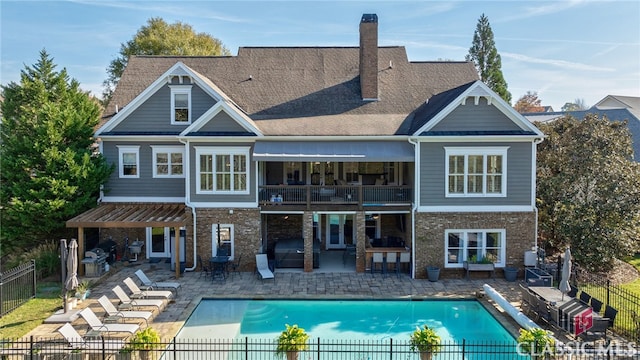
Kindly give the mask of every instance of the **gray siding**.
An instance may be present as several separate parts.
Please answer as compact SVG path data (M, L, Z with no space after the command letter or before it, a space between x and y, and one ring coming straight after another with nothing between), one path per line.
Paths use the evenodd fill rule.
M198 131L203 132L248 132L244 128L237 123L232 117L225 112L221 111L212 119L202 126Z
M115 142L106 140L103 144L103 153L109 163L114 164L115 168L108 181L105 185L105 196L114 197L120 197L124 196L135 197L152 197L156 198L165 197L185 197L185 178L153 178L152 159L153 155L151 145L183 145L178 142L173 143L157 142ZM118 160L119 162L117 145L123 146L140 146L139 154L140 168L140 177L134 179L124 178L119 178Z
M180 132L185 129L188 125L171 125L171 105L170 98L171 92L169 85L165 85L136 109L125 119L112 130L118 132L137 132L141 131L168 132ZM196 85L193 85L191 90L192 124L196 120L217 102Z
M222 144L218 143L191 143L189 149L190 155L190 170L191 168L190 185L191 192L190 196L192 202L256 202L256 196L257 186L256 182L256 169L255 163L252 159L251 155L253 150L252 143L226 143ZM247 166L247 186L249 190L248 194L235 195L201 194L196 194L196 179L198 175L196 172L196 151L194 146L201 147L211 146L214 147L248 147L249 160Z
M473 99L469 97L465 105L460 105L430 131L495 131L522 130L510 119L503 113L493 105L489 106L485 98L480 98L479 105L474 105Z
M421 143L420 148L420 167L419 171L420 191L420 206L511 206L530 205L532 192L531 179L532 143L497 143ZM485 197L445 198L445 191L446 182L445 177L445 147L459 147L461 146L468 147L475 146L479 147L508 146L507 159L507 196L498 198L492 197Z

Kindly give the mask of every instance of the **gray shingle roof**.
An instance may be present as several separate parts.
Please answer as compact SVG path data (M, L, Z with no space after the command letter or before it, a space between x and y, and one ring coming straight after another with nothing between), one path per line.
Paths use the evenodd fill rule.
M121 109L128 104L169 68L179 61L210 80L237 104L256 124L265 135L387 135L403 133L418 125L411 123L414 111L435 95L477 80L478 76L473 64L468 62L409 62L404 47L379 47L379 101L371 102L362 101L359 80L359 47L242 47L237 56L213 57L136 56L131 57L108 107L105 112L105 121L115 113L116 106Z

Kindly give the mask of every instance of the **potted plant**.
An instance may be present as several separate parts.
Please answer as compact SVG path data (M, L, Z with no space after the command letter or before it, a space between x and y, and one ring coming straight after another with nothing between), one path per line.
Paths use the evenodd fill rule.
M161 340L159 335L156 330L151 327L147 327L147 328L143 330L136 333L131 339L128 346L132 350L138 350L141 359L146 360L155 358L156 357L151 355L156 353L151 351L159 347Z
M424 325L423 328L417 326L415 331L410 335L410 349L413 351L419 351L421 360L430 360L433 354L437 353L440 350L441 338L433 328L428 327L428 325Z
M116 360L131 360L132 358L132 351L131 347L127 346L124 347L118 350L118 352L115 357Z
M523 355L531 355L532 359L550 359L555 357L555 340L552 336L551 332L540 328L532 328L530 329L520 329L520 334L517 339L518 345L518 352Z
M286 323L285 328L277 339L276 356L281 357L286 356L286 360L297 360L300 351L304 351L308 349L308 344L309 336L304 329L299 327L296 325L291 326Z
M90 292L89 288L90 284L87 280L83 280L83 281L79 283L75 290L75 297L80 301L84 300L88 297Z

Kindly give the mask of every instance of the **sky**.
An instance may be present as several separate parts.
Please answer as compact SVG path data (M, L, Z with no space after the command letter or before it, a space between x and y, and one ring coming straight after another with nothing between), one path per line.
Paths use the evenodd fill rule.
M502 60L502 71L512 97L512 104L528 92L536 92L543 105L552 107L558 112L566 102L582 101L589 107L608 95L640 97L640 1L548 1L505 0L501 1L465 0L461 1L211 1L182 1L144 0L134 1L82 0L20 1L0 0L0 84L19 82L21 71L37 62L41 50L46 49L60 70L65 67L70 77L80 82L82 89L100 97L109 63L118 56L121 44L131 40L139 29L152 17L161 17L168 23L181 22L191 25L196 32L204 32L218 39L235 55L241 46L359 46L358 26L362 14L373 13L378 15L379 46L405 46L409 61L463 60L471 47L478 20L483 13L489 20L496 46Z

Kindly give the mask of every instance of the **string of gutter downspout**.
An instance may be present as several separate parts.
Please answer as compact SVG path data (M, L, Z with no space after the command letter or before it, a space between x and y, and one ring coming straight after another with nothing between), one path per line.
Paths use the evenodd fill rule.
M415 253L415 217L417 209L417 198L416 194L419 193L418 189L418 178L417 174L419 167L420 163L420 159L418 155L418 142L409 137L408 136L407 141L414 146L414 181L413 194L412 198L414 199L412 204L411 217L412 226L411 227L412 231L411 238L411 250L412 254L411 256L413 260L411 263L411 278L415 280L415 266L416 268Z
M185 204L191 209L193 220L193 228L192 232L193 244L193 266L190 268L185 268L185 272L188 271L195 271L198 264L197 261L197 230L196 232L197 224L197 217L194 205L190 201L190 182L185 180L185 192L186 198ZM185 145L185 154L189 154L188 147L188 143L181 139L178 140ZM189 173L190 170L189 165L190 163L187 158L186 165L185 173ZM186 255L185 258L186 261Z

